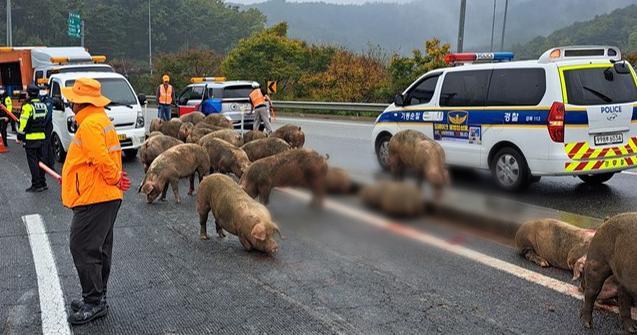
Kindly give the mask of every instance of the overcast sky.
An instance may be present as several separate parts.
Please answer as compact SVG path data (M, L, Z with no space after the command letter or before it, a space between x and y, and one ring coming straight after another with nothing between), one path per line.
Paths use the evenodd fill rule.
M355 0L286 0L292 2L323 2L339 4L362 4L368 2L384 2L403 3L414 1L412 0ZM227 2L231 3L246 4L250 4L259 2L263 2L266 0L227 0Z

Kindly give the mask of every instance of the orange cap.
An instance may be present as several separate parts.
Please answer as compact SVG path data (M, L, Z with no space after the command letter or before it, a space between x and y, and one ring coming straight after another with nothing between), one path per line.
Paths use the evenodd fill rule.
M162 81L164 82L168 82L170 81L170 77L167 75L163 75L162 77Z

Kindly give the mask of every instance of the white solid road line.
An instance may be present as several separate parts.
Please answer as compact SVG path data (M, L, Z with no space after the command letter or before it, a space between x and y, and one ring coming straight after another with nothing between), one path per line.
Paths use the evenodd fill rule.
M510 274L533 283L577 299L583 300L583 296L578 287L544 275L518 266L444 240L410 227L390 221L372 213L347 206L325 198L324 207L340 214L351 218L363 223L387 230L393 233L437 248L466 258L490 267ZM292 189L286 188L279 190L291 196L305 200L310 200L311 196L309 193ZM597 307L617 313L618 311L617 307L605 306L606 305ZM637 308L632 308L632 318L637 320Z
M65 304L55 261L45 229L41 215L28 215L22 217L27 229L28 236L33 256L37 277L43 334L71 334L67 319Z
M277 118L273 122L280 121L291 122L304 123L308 123L331 124L336 125L351 126L368 127L370 128L374 126L371 122L367 123L359 121L342 121L322 120L301 118L280 117L282 118Z
M637 175L637 172L629 171L622 171L623 174L633 175Z

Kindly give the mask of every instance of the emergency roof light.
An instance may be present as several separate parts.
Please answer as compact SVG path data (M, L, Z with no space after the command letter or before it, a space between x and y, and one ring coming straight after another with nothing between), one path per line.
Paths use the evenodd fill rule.
M94 63L102 63L106 62L106 56L102 55L95 55L97 56L92 56L91 58Z
M621 55L619 48L611 46L568 46L564 47L558 47L550 49L541 55L538 61L541 63L548 63L558 61L585 59L585 60L596 59L619 61L621 60Z
M469 63L478 62L488 62L511 61L515 55L511 52L491 52L489 53L451 53L446 55L444 59L447 64Z
M227 79L224 77L193 77L192 79L191 77L191 82L194 83L213 82L223 82Z
M66 64L70 62L70 57L66 56L61 56L57 57L50 57L50 62L56 64Z
M10 52L14 50L14 48L12 47L0 47L0 52Z
M42 78L38 78L37 80L37 84L40 85L44 85L48 84L48 78L44 78L44 77Z

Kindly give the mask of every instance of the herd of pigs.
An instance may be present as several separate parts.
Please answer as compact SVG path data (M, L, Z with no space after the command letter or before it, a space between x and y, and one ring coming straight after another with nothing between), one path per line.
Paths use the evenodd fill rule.
M449 175L445 165L445 154L440 145L419 132L408 130L402 131L393 136L389 144L389 163L391 174L402 180L406 172L413 173L418 183L414 185L401 181L382 181L359 188L349 177L345 170L328 166L328 157L304 147L305 136L300 126L284 125L269 135L259 131L250 131L244 134L234 131L231 122L220 115L195 112L167 121L153 120L148 138L140 149L139 157L146 174L137 191L146 194L147 202L151 203L160 196L164 201L170 184L177 204L181 201L178 189L179 179L190 178L189 196L193 194L195 173L199 178L196 206L200 219L200 238L208 241L207 226L208 214L212 212L218 237L226 237L225 232L236 235L245 250L257 250L272 255L278 251L278 244L273 236L280 233L267 208L270 193L274 187L288 186L309 188L313 195L311 205L321 207L325 193L347 194L357 192L364 204L392 216L411 217L422 214L424 199L421 185L425 180L432 188L434 201L441 198L444 189L449 183ZM637 213L627 213L607 218L598 230L582 229L561 221L550 219L535 220L522 224L515 237L515 243L520 255L542 267L552 266L573 272L573 281L580 279L585 298L580 317L587 327L592 327L592 309L595 301L618 304L624 330L633 333L637 332L637 324L631 318L633 294L637 294Z

